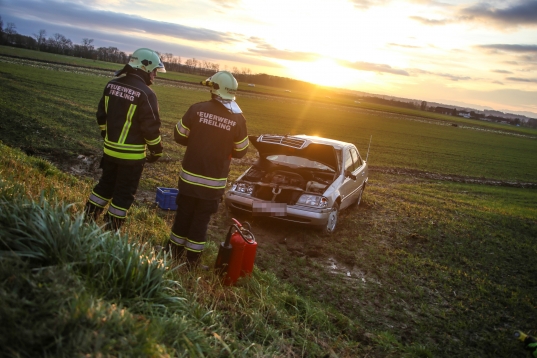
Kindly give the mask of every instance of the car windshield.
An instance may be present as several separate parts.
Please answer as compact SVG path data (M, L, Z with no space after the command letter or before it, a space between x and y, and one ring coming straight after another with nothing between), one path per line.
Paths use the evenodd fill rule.
M331 168L319 162L310 160L302 157L286 155L271 155L266 157L266 159L276 164L284 165L292 167L300 167L309 168L326 171L327 170L333 172Z

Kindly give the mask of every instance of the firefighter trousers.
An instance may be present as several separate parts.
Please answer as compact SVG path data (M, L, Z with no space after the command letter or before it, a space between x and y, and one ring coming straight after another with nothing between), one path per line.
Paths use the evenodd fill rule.
M85 211L87 215L95 220L102 212L109 203L108 210L105 216L105 220L110 229L118 230L126 218L127 212L134 201L135 196L143 170L144 163L139 163L132 165L119 164L107 159L104 156L100 164L103 171L99 181L92 191L86 205Z
M179 194L176 199L177 206L177 210L169 242L174 258L179 258L186 249L187 261L192 264L197 264L205 245L206 239L206 235L211 215L217 212L220 200L206 200L183 195Z

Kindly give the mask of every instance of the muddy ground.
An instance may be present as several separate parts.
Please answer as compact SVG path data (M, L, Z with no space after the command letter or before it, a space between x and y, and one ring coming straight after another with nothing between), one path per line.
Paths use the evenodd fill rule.
M312 244L311 237L318 237L323 236L317 229L263 217L253 217L231 215L222 204L219 211L211 220L210 229L214 235L221 236L223 240L231 222L231 217L236 216L241 222L247 221L252 225L252 229L257 241L267 250L259 250L259 256L258 265L263 266L263 257L276 254L284 250L297 257L318 261L332 273L345 276L349 280L365 281L366 277L363 273L355 269L351 263L346 263L339 258L325 255L321 245ZM477 184L499 186L526 188L537 188L537 183L511 182L492 179L442 174L403 168L392 168L373 166L370 169L370 174L379 173L404 176L406 180L419 179L425 179ZM43 158L52 162L61 170L78 177L84 177L98 180L102 171L99 167L101 156L81 155L74 159L68 160L60 160L50 155ZM139 190L136 196L136 202L145 205L155 205L156 192ZM358 210L367 210L367 203L362 202ZM286 273L284 268L279 274L285 279ZM339 220L344 220L346 213L342 212ZM370 185L375 185L373 181Z
M527 188L537 188L537 183L530 182L508 181L504 181L495 179L443 174L404 168L392 168L376 166L371 166L369 170L373 173L377 172L387 174L400 175L408 177L446 181L475 184L510 187ZM101 173L99 166L101 157L91 155L87 156L83 155L79 155L76 159L65 160L64 158L55 158L53 155L42 158L50 161L56 165L59 169L63 171L79 177L89 177L98 180ZM139 193L138 196L146 200L147 193Z

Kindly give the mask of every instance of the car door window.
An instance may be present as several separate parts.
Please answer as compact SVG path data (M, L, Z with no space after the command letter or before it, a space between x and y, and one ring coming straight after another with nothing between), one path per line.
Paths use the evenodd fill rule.
M350 171L354 171L362 166L362 161L358 153L355 148L351 148L350 151L351 154L353 159L353 169Z
M345 171L348 171L353 172L354 170L354 164L352 156L350 152L351 151L346 151L345 166Z

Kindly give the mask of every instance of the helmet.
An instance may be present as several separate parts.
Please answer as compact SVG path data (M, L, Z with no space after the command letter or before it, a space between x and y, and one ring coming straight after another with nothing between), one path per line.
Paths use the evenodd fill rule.
M230 72L226 71L220 71L200 83L202 84L211 87L211 93L215 95L220 97L225 100L235 100L235 96L238 86L238 82Z
M128 65L135 69L140 69L145 72L150 73L156 68L158 72L166 72L164 65L161 60L159 56L155 51L145 48L140 48L135 51L131 56Z

